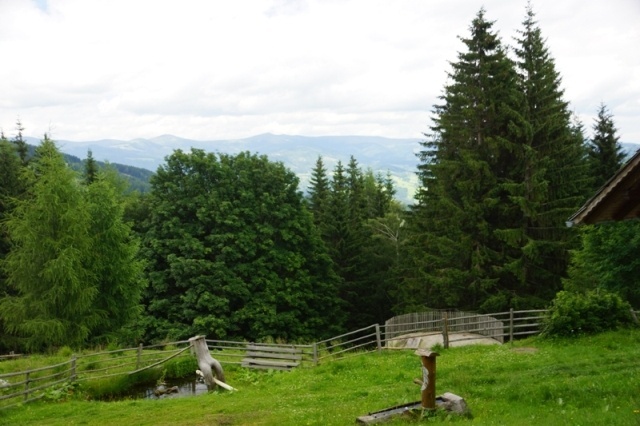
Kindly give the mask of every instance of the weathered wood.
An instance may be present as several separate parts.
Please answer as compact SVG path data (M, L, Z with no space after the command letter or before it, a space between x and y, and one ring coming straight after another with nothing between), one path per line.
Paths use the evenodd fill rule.
M290 371L292 367L277 366L273 365L251 364L242 364L243 367L252 369L267 370L275 370Z
M271 346L255 344L248 344L245 357L242 361L242 366L249 368L260 369L272 369L289 370L298 366L302 360L302 350L298 348L290 346L279 346L275 345Z
M216 384L222 387L227 390L232 391L236 391L238 390L229 385L224 382L221 381L214 377L213 379Z
M436 371L436 358L439 354L438 353L420 349L415 352L416 355L420 356L421 360L423 377L422 376L421 395L422 408L429 409L436 409L435 393Z
M247 350L251 350L264 352L285 353L299 354L302 353L302 350L294 347L280 346L263 346L252 344L248 344L246 348Z
M294 367L299 366L299 362L293 361L286 361L276 360L261 358L245 358L242 365L249 364L261 365L270 366Z
M225 382L224 372L220 363L210 355L209 350L206 343L205 336L196 336L189 339L190 344L196 355L199 368L203 375L205 382L210 389L216 388L216 382L214 379L214 371L215 373L215 378L222 382Z
M268 358L272 358L290 360L302 360L302 355L289 354L275 353L269 352L247 351L246 353L246 357Z

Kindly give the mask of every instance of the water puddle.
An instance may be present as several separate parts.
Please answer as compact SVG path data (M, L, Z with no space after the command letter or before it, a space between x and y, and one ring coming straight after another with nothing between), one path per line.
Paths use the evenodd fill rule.
M199 395L207 393L208 389L205 383L199 379L187 378L179 379L166 379L164 384L158 385L141 384L130 389L125 398L140 399L157 399L176 398Z

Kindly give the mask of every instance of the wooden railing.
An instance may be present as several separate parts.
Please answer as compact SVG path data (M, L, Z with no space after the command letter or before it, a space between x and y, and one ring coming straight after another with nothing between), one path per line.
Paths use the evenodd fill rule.
M482 315L460 312L440 312L424 314L410 314L387 321L384 326L377 324L308 345L286 345L295 356L299 366L314 366L318 364L387 349L392 341L402 334L415 333L442 334L445 347L459 341L491 338L499 342L512 342L516 339L540 333L545 310L531 310L511 311ZM162 344L72 356L70 360L54 365L23 371L0 374L0 409L42 398L49 388L63 383L104 378L121 375L130 375L159 366L171 359L181 356L190 356L188 340ZM212 356L222 364L242 364L255 345L253 342L214 340L207 339L206 342ZM260 343L259 347L267 351L276 352L285 345L273 343ZM638 312L632 311L633 318L637 318Z

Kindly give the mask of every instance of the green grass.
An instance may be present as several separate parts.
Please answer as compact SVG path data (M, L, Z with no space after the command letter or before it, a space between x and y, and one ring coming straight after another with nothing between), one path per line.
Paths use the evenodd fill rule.
M640 330L633 329L574 339L551 340L531 339L504 346L472 346L443 350L437 360L437 394L452 392L465 398L474 418L461 418L441 413L422 422L450 422L479 425L640 425ZM225 369L227 380L238 392L213 393L190 398L153 400L128 400L116 402L85 401L79 397L65 402L51 403L38 402L0 412L0 424L47 425L352 425L360 415L420 399L420 389L412 380L421 376L419 358L410 350L366 354L313 367L300 368L291 372L261 372L230 366ZM411 420L399 419L389 424L408 424Z

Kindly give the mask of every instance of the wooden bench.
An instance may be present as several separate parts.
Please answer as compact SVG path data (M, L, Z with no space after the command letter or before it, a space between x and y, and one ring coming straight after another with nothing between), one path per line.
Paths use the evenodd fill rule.
M255 369L272 369L289 370L300 365L302 358L302 350L291 346L269 346L257 344L248 344L246 349L247 351L245 357L242 361L242 366Z

